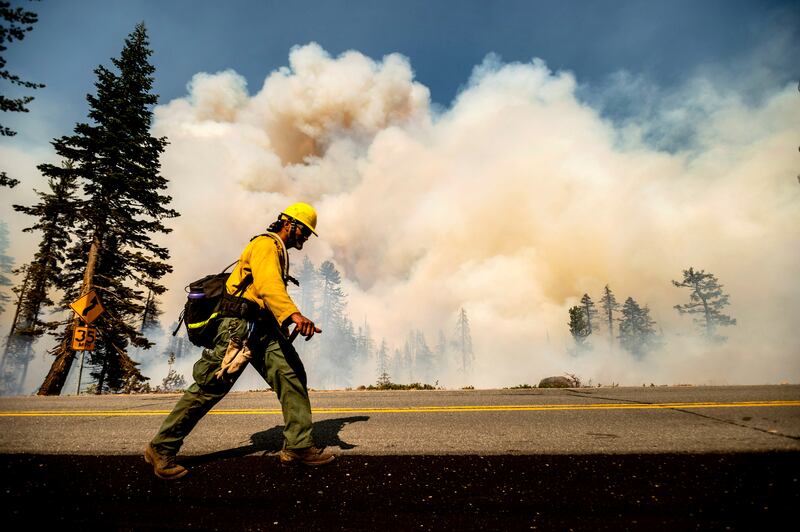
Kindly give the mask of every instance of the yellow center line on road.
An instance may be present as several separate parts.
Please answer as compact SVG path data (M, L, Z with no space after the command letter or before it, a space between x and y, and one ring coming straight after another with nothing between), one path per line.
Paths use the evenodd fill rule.
M610 403L576 404L514 405L462 405L440 406L384 407L339 408L321 408L313 409L313 414L394 413L487 412L539 411L627 410L634 409L690 409L723 408L795 407L800 406L800 400L784 400L779 401L713 402L648 403ZM0 411L0 417L113 417L136 416L163 416L169 414L169 410L56 410L51 411ZM208 415L282 415L281 409L221 409L209 411Z

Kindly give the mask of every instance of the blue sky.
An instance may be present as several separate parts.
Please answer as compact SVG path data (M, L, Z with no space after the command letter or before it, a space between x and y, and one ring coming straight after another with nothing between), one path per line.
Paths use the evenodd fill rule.
M43 143L37 136L69 134L75 122L85 120L85 93L92 91L93 69L118 55L124 39L138 21L144 21L149 31L157 70L155 88L163 103L186 94L186 84L195 73L233 69L247 79L250 92L257 92L268 73L286 64L290 47L315 41L334 56L352 48L376 59L396 51L409 58L418 81L430 88L433 102L445 108L468 80L471 71L489 53L497 54L505 62L527 62L538 56L553 70L572 70L590 100L593 87L600 87L614 72L626 71L664 89L681 83L702 69L732 72L756 60L763 71L762 84L780 85L798 77L798 63L791 58L800 56L800 18L796 2L731 0L607 1L376 1L317 1L295 2L232 0L225 2L197 0L45 0L41 2L13 2L38 12L40 21L22 43L12 43L6 54L10 71L48 86L36 92L31 115L6 114L2 119L21 134L12 142ZM29 116L39 122L39 127L25 128ZM757 92L764 87L747 87Z

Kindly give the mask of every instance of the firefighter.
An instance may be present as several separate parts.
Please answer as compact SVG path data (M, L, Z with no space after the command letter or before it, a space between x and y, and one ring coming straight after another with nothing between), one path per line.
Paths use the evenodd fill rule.
M176 463L175 458L186 437L205 414L226 395L249 362L276 393L281 404L284 418L284 444L280 454L281 463L315 466L329 463L335 459L334 455L315 446L312 437L311 410L304 367L290 340L288 328L294 323L293 335L300 334L308 340L321 330L299 311L286 290L286 284L290 279L288 249L294 248L300 250L312 234L316 235L317 215L313 207L305 203L295 203L284 210L264 234L253 238L242 253L226 284L228 308L217 321L214 348L205 349L193 368L194 381L162 424L158 432L145 449L145 460L154 467L155 474L162 479L178 479L189 473L186 468Z

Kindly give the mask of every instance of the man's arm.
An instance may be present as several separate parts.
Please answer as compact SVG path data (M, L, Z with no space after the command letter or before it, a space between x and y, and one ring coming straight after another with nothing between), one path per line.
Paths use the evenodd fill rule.
M286 326L293 322L300 333L308 339L321 330L315 327L313 322L301 314L289 295L283 281L278 249L272 238L264 237L253 242L252 253L250 257L250 265L253 278L253 283L252 287L257 297L262 300L281 326Z

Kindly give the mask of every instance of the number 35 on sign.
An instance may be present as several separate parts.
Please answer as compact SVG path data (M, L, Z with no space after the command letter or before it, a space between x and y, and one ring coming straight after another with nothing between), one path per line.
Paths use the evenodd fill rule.
M72 345L72 350L83 351L89 351L94 350L97 330L93 327L76 326L74 330Z

